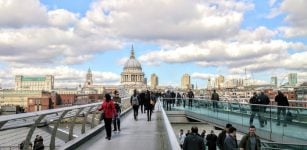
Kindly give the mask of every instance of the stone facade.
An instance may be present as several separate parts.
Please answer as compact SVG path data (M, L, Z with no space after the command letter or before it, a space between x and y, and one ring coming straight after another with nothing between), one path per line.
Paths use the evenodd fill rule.
M15 78L15 90L30 90L35 91L39 90L50 91L54 88L54 76L51 75L41 76L32 77L28 76L16 75Z

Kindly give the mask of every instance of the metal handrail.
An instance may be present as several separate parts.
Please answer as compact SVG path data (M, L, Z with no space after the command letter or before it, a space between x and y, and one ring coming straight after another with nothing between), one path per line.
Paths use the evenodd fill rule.
M302 107L290 106L281 106L269 104L268 105L260 104L255 104L245 103L241 103L229 101L215 101L215 102L227 104L233 104L238 105L236 104L244 105L248 105L253 106L251 105L266 107L274 107L279 108L277 107L284 108L288 108L292 109L290 108L297 109L307 109L306 107ZM193 101L204 101L209 103L213 102L213 100L203 99L196 99L192 98ZM165 100L178 100L178 98L166 98L164 97ZM179 98L182 100L186 100L189 98Z
M101 102L89 104L81 105L76 105L69 107L60 108L49 110L43 110L43 111L27 113L11 115L4 116L0 116L0 129L7 129L7 130L27 126L31 127L27 134L24 144L25 145L24 149L27 149L33 134L37 127L42 123L47 125L51 123L56 123L55 127L52 132L50 142L50 149L55 149L56 145L55 144L55 138L57 130L57 126L60 124L63 119L68 118L73 118L72 122L70 122L69 135L68 141L73 139L74 126L76 123L76 118L81 116L86 118L84 118L82 123L81 134L85 134L85 124L88 123L91 125L91 129L101 123L97 117L97 113L99 118L100 114L98 114L97 109L101 104ZM129 98L122 98L122 104L127 105ZM88 114L95 112L90 116L92 117L91 121L87 121ZM5 124L5 128L3 128Z
M172 150L178 150L182 149L180 147L180 145L174 132L171 125L169 120L165 112L163 107L161 105L160 99L158 102L159 102L159 106L161 110L164 122L164 124L166 128L168 134L168 138L169 138Z
M72 110L76 109L89 107L94 106L100 105L102 103L92 103L94 104L78 105L77 105L70 107L61 108L48 110L44 110L36 112L24 113L20 114L16 114L10 115L0 116L0 122L8 121L18 119L33 117L36 117L42 115L57 114L55 113L62 112L68 110Z

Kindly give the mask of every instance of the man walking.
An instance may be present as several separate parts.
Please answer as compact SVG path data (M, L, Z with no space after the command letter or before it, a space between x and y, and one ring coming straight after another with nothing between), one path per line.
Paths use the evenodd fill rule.
M232 124L226 124L226 126L224 130L220 133L219 133L217 141L217 144L220 150L223 150L224 145L224 141L226 137L227 135L228 137L229 130L232 126Z
M130 102L133 108L134 114L134 120L137 121L138 112L139 106L139 98L137 94L137 92L135 89L134 92L132 96L131 97Z
M198 133L198 128L195 126L194 125L191 129L192 134L191 132L186 138L185 138L183 146L183 150L203 150L204 148L204 141L200 136Z
M275 103L276 101L278 106L277 111L277 126L281 125L280 124L280 114L282 111L283 119L283 125L284 127L287 126L286 121L286 110L289 105L289 103L287 97L285 96L284 95L281 91L278 91L278 95L275 98Z
M256 92L252 93L254 94L250 99L249 103L251 104L251 112L250 121L250 125L253 125L253 120L256 114L258 115L260 125L262 125L262 120L261 116L259 112L259 108L260 106L256 104L261 104L260 100L259 102L258 100L259 100Z
M194 97L194 94L190 88L188 94L189 101L188 106L191 107L192 107L192 102L194 101L192 101Z
M260 98L261 104L264 106L259 106L260 111L259 109L260 114L262 114L261 117L262 120L260 125L262 126L260 127L264 127L264 124L267 124L266 114L266 110L267 106L264 105L268 105L270 104L270 100L268 96L264 94L264 92L262 91L258 98L259 100Z
M207 135L206 139L207 141L208 150L216 150L217 142L217 136L215 135L213 130L211 130L211 133Z
M217 113L218 105L219 97L218 92L217 94L215 89L214 89L212 94L211 99L213 102L213 111L215 112L216 111Z
M113 127L114 127L113 131L120 131L120 122L121 106L121 97L120 99L118 91L115 90L114 92L114 96L113 98L116 111L117 112L113 119Z
M251 125L249 128L249 133L243 136L239 145L240 150L261 150L261 144L260 137L255 134L256 130L255 126Z
M225 138L223 150L235 150L239 147L238 146L236 138L236 128L232 127L230 128L229 129L229 135Z

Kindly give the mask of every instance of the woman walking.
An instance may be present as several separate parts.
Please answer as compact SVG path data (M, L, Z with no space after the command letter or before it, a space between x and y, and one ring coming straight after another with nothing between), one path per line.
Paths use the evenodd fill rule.
M102 115L103 115L105 126L107 137L105 138L109 140L111 139L111 135L112 131L111 133L112 128L111 130L112 119L115 115L116 117L116 111L114 103L112 99L111 98L110 94L105 94L105 102L104 100L100 108L99 107L99 111L103 111Z

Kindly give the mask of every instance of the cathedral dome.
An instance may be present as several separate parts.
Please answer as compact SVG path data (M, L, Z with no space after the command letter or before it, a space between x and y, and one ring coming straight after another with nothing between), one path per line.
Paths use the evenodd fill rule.
M134 59L131 59L131 58L125 63L124 68L125 69L142 69L141 66L140 62L138 60Z
M129 59L125 64L124 66L124 70L128 69L137 70L142 70L141 63L137 60L135 59L134 52L133 48L132 47L131 54L131 55Z

